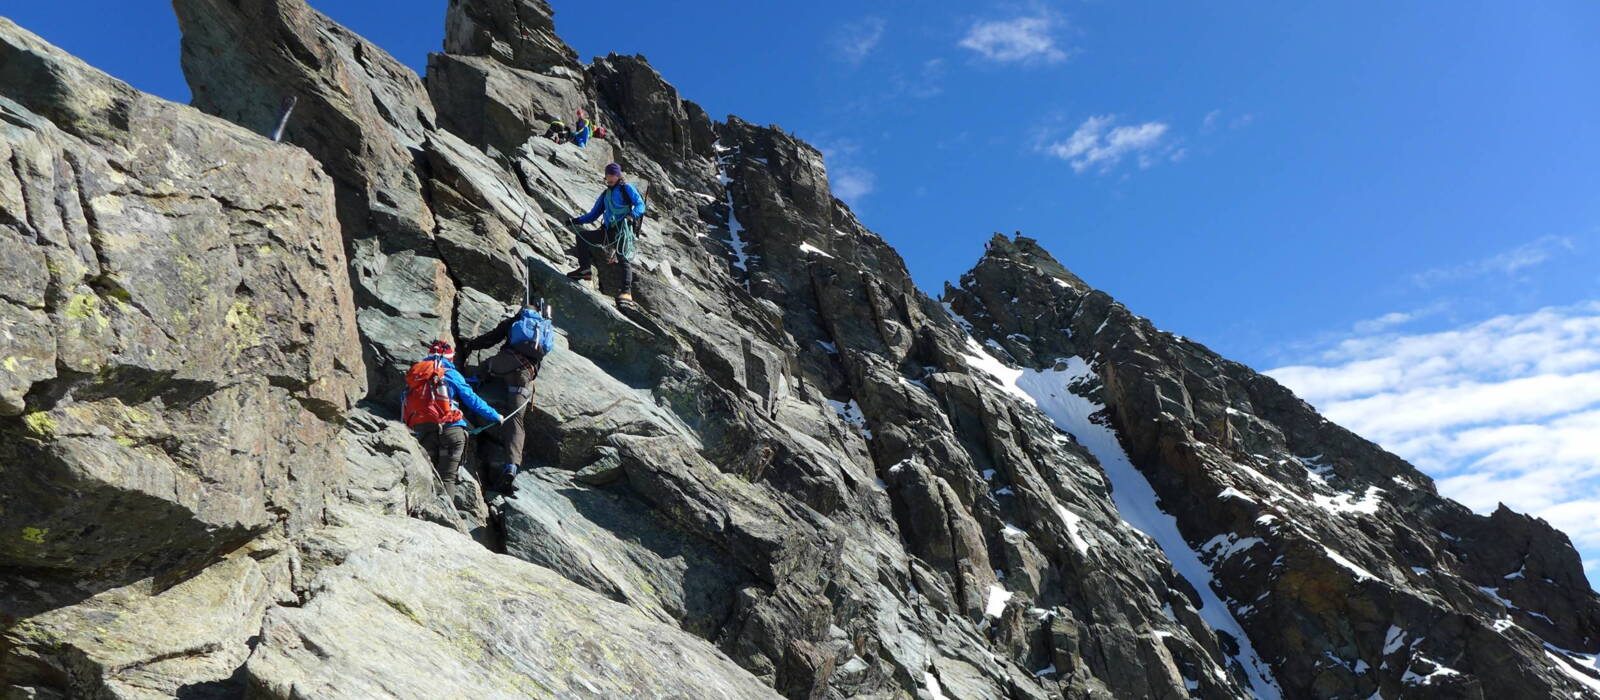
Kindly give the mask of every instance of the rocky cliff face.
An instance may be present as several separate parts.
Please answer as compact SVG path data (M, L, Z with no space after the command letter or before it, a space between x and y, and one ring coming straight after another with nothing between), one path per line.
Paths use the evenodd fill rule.
M899 256L832 197L820 153L776 128L712 119L639 57L609 56L584 65L556 35L549 7L535 0L452 0L425 78L297 0L175 0L193 108L138 94L8 24L0 24L0 130L11 168L0 172L5 375L0 380L0 471L14 478L0 497L1 618L0 681L12 697L706 697L875 698L1600 697L1600 605L1566 539L1543 523L1505 510L1484 519L1437 495L1425 475L1322 419L1274 382L1155 329L1070 274L1027 239L1000 239L941 305L915 288ZM528 281L554 305L563 339L543 367L519 492L485 503L473 481L447 494L394 416L399 373L432 336L477 334L503 317ZM574 235L558 222L593 202L602 165L622 162L653 208L641 248L638 315L563 277ZM547 119L585 106L613 133L583 149L535 138ZM282 145L262 139L285 96L300 99Z

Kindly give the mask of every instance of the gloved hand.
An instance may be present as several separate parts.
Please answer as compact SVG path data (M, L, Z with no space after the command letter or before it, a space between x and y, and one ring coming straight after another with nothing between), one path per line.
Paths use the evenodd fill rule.
M564 223L569 226L573 226L578 224L578 217L568 217Z

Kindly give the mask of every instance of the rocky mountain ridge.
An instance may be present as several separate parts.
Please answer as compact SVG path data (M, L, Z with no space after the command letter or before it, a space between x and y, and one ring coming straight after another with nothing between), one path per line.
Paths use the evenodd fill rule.
M10 697L712 697L871 698L1600 697L1600 605L1564 535L1506 509L1483 518L1437 495L1426 475L1319 417L1275 382L1156 329L1075 277L1029 239L996 237L977 267L936 301L914 287L899 256L831 194L820 153L777 128L712 119L639 57L610 56L585 64L556 36L550 7L536 0L451 0L443 45L423 77L299 0L175 0L193 108L142 95L0 19L0 134L11 168L0 171L1 326L0 470L15 478L0 497L1 584L0 685ZM481 333L501 318L529 280L554 305L563 338L542 371L519 493L486 503L473 479L445 494L412 438L392 420L400 374L430 337ZM653 207L636 292L645 315L622 315L605 296L565 280L573 234L558 222L592 202L601 165L620 161ZM537 138L547 118L592 108L613 135L580 149ZM300 100L281 145L263 138L286 95Z

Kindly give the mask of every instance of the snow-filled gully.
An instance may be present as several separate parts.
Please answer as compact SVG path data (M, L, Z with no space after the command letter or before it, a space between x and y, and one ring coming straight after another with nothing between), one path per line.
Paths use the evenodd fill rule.
M1094 372L1082 358L1070 357L1057 363L1066 369L1036 370L1010 368L985 352L969 336L967 359L970 365L996 378L1003 390L1040 409L1059 428L1073 435L1101 464L1111 482L1114 501L1124 520L1156 542L1179 574L1186 578L1203 599L1199 614L1212 628L1229 634L1239 642L1240 652L1235 658L1246 673L1253 694L1260 699L1277 700L1283 696L1268 664L1259 656L1247 634L1212 587L1213 574L1180 534L1175 518L1157 508L1157 497L1147 478L1132 465L1112 428L1095 422L1089 417L1104 407L1069 391L1069 385L1081 379L1094 377Z

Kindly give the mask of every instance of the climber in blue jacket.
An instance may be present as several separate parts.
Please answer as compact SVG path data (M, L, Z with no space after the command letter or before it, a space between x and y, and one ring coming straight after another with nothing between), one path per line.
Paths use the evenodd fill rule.
M454 347L443 339L429 343L427 356L412 366L406 375L407 388L402 397L402 420L417 438L434 463L439 476L448 484L454 484L465 449L469 427L463 409L497 425L503 421L503 417L474 391L453 363Z
M576 226L602 219L602 228L598 230L578 229L579 244L576 249L580 265L566 276L583 283L593 279L593 263L598 252L606 262L617 262L622 272L622 290L617 296L618 306L631 306L633 302L632 294L633 274L631 261L635 254L636 229L646 210L646 204L638 190L624 179L620 164L612 163L605 167L606 190L599 196L591 210L585 215L573 217L567 220L567 225Z
M576 114L577 118L577 124L571 133L571 139L574 144L580 147L585 147L589 139L593 132L593 124L582 109L578 109Z

